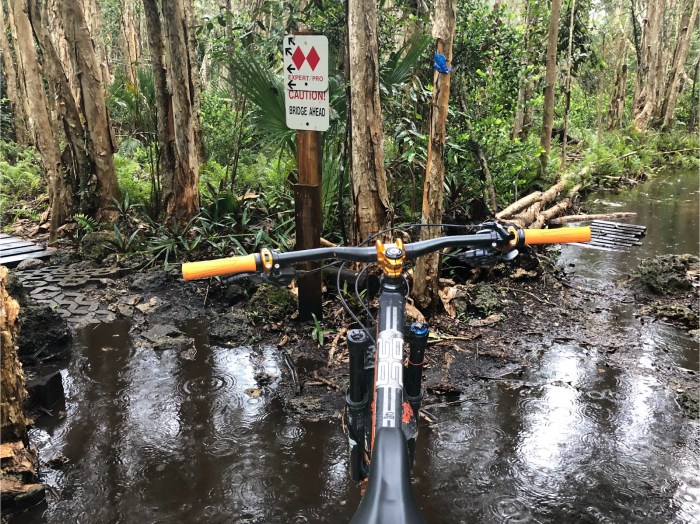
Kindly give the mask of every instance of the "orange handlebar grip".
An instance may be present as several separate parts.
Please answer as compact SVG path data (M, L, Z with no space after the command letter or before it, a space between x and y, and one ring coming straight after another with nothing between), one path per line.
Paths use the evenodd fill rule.
M232 257L228 258L205 261L186 263L182 263L182 275L185 280L192 280L218 276L249 272L255 272L257 269L256 257L254 253L249 255Z
M577 242L587 242L591 240L591 229L587 226L582 227L575 227L554 229L550 230L532 229L524 229L524 245L543 244L568 243Z

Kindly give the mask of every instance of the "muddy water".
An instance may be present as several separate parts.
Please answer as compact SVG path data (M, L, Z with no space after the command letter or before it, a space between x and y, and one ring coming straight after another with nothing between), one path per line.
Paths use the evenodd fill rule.
M11 522L35 523L228 522L346 522L359 502L359 491L347 477L345 440L338 422L302 422L287 413L276 391L286 376L276 349L208 346L205 321L178 326L195 340L195 349L181 353L140 348L129 334L129 323L116 322L83 329L70 366L62 372L67 392L66 417L57 422L42 421L31 435L45 461L58 452L70 461L62 470L45 469L45 481L56 489L47 505L16 517ZM652 372L657 364L697 369L697 346L681 332L659 323L642 323L633 316L631 303L606 303L603 294L592 303L602 311L597 320L619 340L641 340L631 366L616 366L587 345L554 342L550 347L532 347L530 366L519 377L480 384L475 397L457 406L437 410L438 424L422 432L413 481L419 504L430 522L524 523L529 522L697 522L700 511L700 446L698 424L682 417L673 393ZM690 174L662 178L622 196L595 195L597 209L637 210L636 221L651 227L641 255L698 250L698 176ZM603 287L610 285L636 263L632 256L573 247L564 251L562 258L580 284ZM261 373L267 385L259 387Z

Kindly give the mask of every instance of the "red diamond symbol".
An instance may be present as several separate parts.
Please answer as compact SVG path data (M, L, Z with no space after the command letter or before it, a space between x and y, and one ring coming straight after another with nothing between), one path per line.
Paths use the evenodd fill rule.
M320 58L314 47L312 47L308 54L306 58L312 70L313 71L320 61Z
M291 58L298 70L299 69L300 69L303 64L304 64L305 58L303 51L298 47L297 47Z

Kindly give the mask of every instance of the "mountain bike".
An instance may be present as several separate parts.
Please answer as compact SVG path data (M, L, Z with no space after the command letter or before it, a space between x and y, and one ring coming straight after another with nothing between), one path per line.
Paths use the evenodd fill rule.
M411 524L425 522L412 491L410 476L418 432L418 419L423 397L422 380L429 330L427 325L417 322L406 326L406 297L410 290L405 270L408 262L424 255L449 248L464 250L457 255L472 266L486 266L515 258L519 253L518 248L532 244L583 243L591 241L591 228L575 227L547 230L530 230L495 222L487 222L475 227L475 233L450 236L404 244L400 238L388 244L377 238L374 246L320 248L282 253L262 249L260 253L215 260L186 263L182 266L183 279L189 280L219 276L246 276L271 281L287 281L295 274L291 270L295 264L331 260L341 263L375 263L381 270L378 313L375 325L366 326L347 308L358 327L347 332L347 343L349 358L349 387L345 396L349 449L349 468L351 479L362 483L364 494L351 523L404 523ZM407 356L403 346L408 345Z

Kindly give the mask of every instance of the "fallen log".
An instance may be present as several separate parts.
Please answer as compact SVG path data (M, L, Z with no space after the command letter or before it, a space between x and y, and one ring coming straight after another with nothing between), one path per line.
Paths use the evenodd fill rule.
M503 219L511 216L523 210L530 206L539 199L542 194L540 191L536 191L522 198L510 205L500 212L496 214L496 219Z
M571 215L555 218L549 221L549 225L562 225L574 222L587 222L597 220L607 220L631 217L637 214L633 212L613 212L615 213L599 214L585 214Z
M540 229L552 219L565 211L569 207L571 200L567 196L567 198L550 208L541 212L537 217L533 223L528 227L531 229Z

